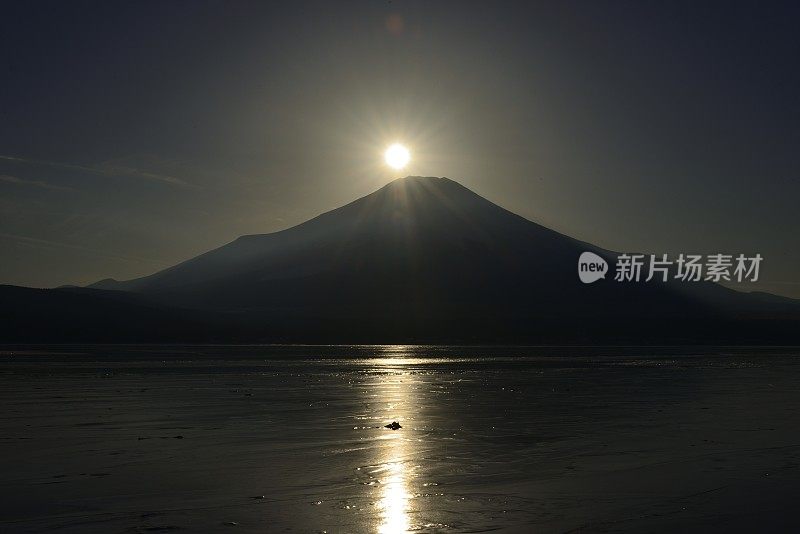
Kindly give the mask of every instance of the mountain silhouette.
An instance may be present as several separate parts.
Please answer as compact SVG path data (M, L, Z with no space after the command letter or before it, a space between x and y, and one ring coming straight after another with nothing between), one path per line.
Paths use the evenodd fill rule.
M118 307L149 307L160 310L160 333L174 321L178 338L262 341L410 342L441 341L475 342L614 343L663 342L785 342L796 337L800 308L795 300L745 294L711 283L661 282L618 283L609 278L587 286L577 278L577 258L586 250L605 258L613 270L616 254L561 234L509 212L448 178L409 177L393 181L372 194L281 232L247 236L150 276L126 281L103 280L85 289L69 289L71 298L101 295Z
M462 301L481 292L502 301L514 296L485 290L512 277L525 285L525 278L557 278L574 283L574 254L596 248L549 230L505 210L447 178L409 177L393 181L374 193L287 230L269 234L243 236L233 242L175 266L146 277L123 282L107 280L94 284L93 288L140 292L174 303L225 309L319 306L330 304L330 298L347 298L347 302L382 308L421 300L430 304Z

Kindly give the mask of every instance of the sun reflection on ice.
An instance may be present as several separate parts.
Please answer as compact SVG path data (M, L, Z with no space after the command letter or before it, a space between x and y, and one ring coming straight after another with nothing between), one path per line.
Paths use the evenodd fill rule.
M392 356L377 359L377 367L390 372L401 373L388 375L381 384L381 392L391 413L387 414L387 419L399 421L405 427L397 430L388 430L383 441L382 456L381 497L377 505L381 512L381 522L377 531L382 534L393 534L409 532L409 517L408 466L406 461L410 452L408 448L411 442L407 439L406 433L411 431L410 425L403 424L410 418L408 402L411 396L412 376L404 371L411 362L405 358L406 354L401 347L393 347L389 352Z
M409 496L406 487L406 481L402 462L393 462L387 465L388 475L383 486L383 493L379 505L382 511L383 521L378 530L382 534L394 534L407 532L409 528L408 519L408 502Z

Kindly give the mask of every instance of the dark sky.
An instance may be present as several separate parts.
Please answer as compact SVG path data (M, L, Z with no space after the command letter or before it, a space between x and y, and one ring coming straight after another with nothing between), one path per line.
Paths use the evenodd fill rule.
M508 209L567 234L618 251L763 254L762 283L750 287L800 298L800 68L800 4L711 2L287 2L282 5L244 2L4 2L0 24L0 283L45 286L145 275L241 236L283 229L369 193L394 177L380 157L388 142L399 140L410 146L415 160L403 174L449 176Z

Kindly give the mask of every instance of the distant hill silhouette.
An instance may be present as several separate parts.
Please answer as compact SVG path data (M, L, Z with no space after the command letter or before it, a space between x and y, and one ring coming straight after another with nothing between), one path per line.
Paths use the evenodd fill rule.
M787 343L800 341L800 307L797 301L761 294L744 294L710 283L617 283L609 278L587 286L577 279L577 257L586 250L606 258L613 267L616 254L552 231L497 206L454 181L445 178L409 177L393 182L367 196L282 232L242 237L226 245L149 276L127 281L103 280L86 289L67 288L31 295L16 293L17 311L30 298L38 302L35 312L15 321L26 339L49 339L53 327L36 318L38 313L64 325L81 324L70 338L68 328L59 328L57 337L90 340L105 328L105 338L243 341L363 342L616 343ZM117 317L111 326L107 314Z

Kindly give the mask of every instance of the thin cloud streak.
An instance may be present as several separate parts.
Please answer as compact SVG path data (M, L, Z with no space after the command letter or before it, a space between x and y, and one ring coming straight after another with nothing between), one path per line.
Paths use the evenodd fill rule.
M125 166L120 166L109 164L103 164L92 166L29 159L5 155L0 155L0 160L44 166L55 168L85 172L105 176L122 176L136 178L141 178L153 181L156 181L175 186L186 187L193 187L189 183L179 178L169 175L160 174Z
M0 175L0 182L8 183L17 185L38 187L45 189L63 191L74 191L75 189L71 187L52 184L44 181L23 179L15 176L7 175Z
M42 248L63 248L85 252L98 257L102 257L115 260L132 261L158 266L168 266L169 263L159 260L123 255L114 254L78 245L36 238L14 234L4 233L0 232L0 239L7 239L25 245Z

